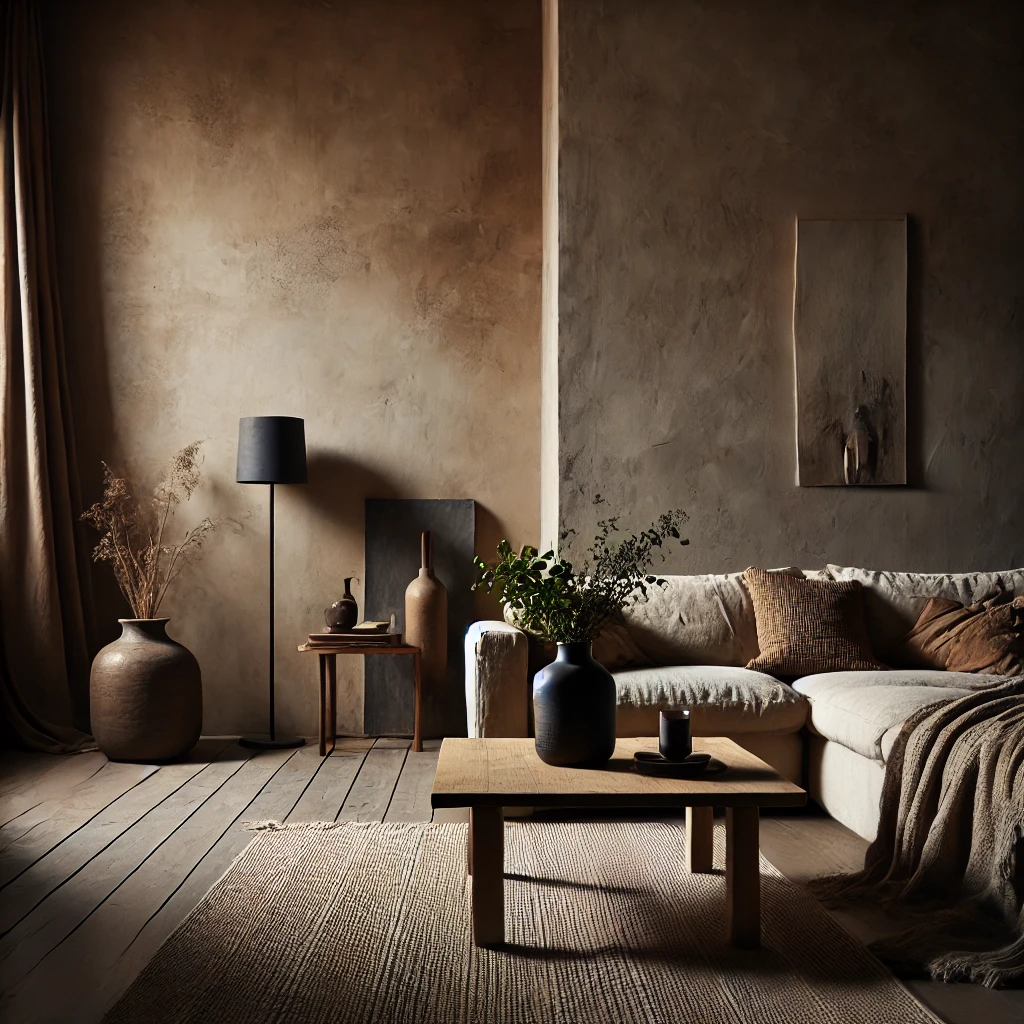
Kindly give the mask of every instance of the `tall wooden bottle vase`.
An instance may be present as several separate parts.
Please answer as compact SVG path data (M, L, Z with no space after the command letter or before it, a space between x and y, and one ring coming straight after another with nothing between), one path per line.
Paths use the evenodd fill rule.
M424 706L428 708L434 705L447 677L447 590L436 577L433 568L433 553L430 531L424 531L421 538L421 566L417 578L410 583L405 593L405 642L421 649L421 679L424 692Z

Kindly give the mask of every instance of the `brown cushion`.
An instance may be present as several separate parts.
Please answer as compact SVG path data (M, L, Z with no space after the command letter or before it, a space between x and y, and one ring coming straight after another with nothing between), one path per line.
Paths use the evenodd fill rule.
M886 669L873 655L865 626L862 591L860 583L799 579L750 567L744 574L744 581L750 592L755 615L760 653L746 667L775 675L794 676L835 671L865 671Z
M908 666L964 672L1016 676L1024 675L1024 598L1019 597L1011 601L997 599L967 606L949 599L932 598L922 611L917 622L894 651L894 658Z

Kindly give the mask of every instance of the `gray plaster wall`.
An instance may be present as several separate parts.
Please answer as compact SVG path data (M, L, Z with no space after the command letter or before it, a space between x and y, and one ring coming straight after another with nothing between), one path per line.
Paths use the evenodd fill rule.
M1021 94L1022 5L979 3L918 4L740 0L727 3L563 0L559 6L559 495L561 519L589 537L598 493L635 528L670 506L688 510L691 546L673 554L667 570L720 571L760 565L842 563L929 571L1004 567L1024 561L1024 479L1019 469L1024 371ZM909 215L908 487L887 489L797 488L792 334L795 217L869 217Z
M183 525L208 514L223 520L199 564L179 579L165 606L170 633L195 651L203 670L206 734L265 729L267 662L267 488L234 483L238 417L280 413L305 417L310 484L277 489L277 692L280 730L311 735L316 723L316 659L295 653L307 633L323 627L323 609L342 594L344 576L362 577L365 497L474 498L479 552L489 554L503 535L519 545L537 537L539 500L540 134L541 32L539 4L528 0L489 5L467 0L218 0L143 2L43 0L61 281L84 498L99 496L100 458L146 482L183 443L204 438L203 485L178 516ZM362 665L350 657L339 662L339 728L362 729ZM124 609L104 565L96 568L98 639L111 639Z

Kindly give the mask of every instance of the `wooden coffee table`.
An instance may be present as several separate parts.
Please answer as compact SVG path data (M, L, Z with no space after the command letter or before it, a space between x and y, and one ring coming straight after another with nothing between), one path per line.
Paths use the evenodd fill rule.
M781 776L766 763L728 738L694 738L694 750L708 752L729 766L726 772L692 780L657 778L638 774L631 765L634 750L657 750L657 738L619 739L611 762L602 769L571 769L548 766L536 755L533 738L443 739L431 799L433 808L470 807L468 870L472 877L472 925L475 944L489 946L504 943L504 849L503 806L527 806L537 808L686 808L686 869L694 873L713 871L713 807L726 808L726 924L729 941L736 947L757 947L760 939L759 807L803 806L807 793Z

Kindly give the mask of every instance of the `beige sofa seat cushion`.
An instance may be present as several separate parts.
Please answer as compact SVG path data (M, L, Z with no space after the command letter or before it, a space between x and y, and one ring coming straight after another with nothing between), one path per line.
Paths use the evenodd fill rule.
M898 648L898 642L915 624L930 598L945 598L967 605L980 603L1002 595L1017 596L1024 595L1024 569L956 574L932 574L870 570L829 564L826 568L827 575L836 581L859 581L864 589L866 625L875 655L887 664Z
M815 733L873 760L882 761L887 755L903 722L921 707L970 693L982 679L988 687L992 685L992 677L932 670L894 670L882 672L833 672L807 676L797 680L792 687L810 701L809 728Z
M648 599L637 601L623 610L623 618L630 635L646 658L655 665L702 665L743 666L758 655L758 640L753 606L741 572L718 575L663 576L665 587L649 587ZM792 568L771 571L812 579L827 578L823 572Z
M735 667L703 665L632 669L614 673L618 696L618 731L620 735L657 735L657 711L690 707L693 734L706 736L757 733L792 733L802 728L807 718L807 701L789 686L766 674Z

